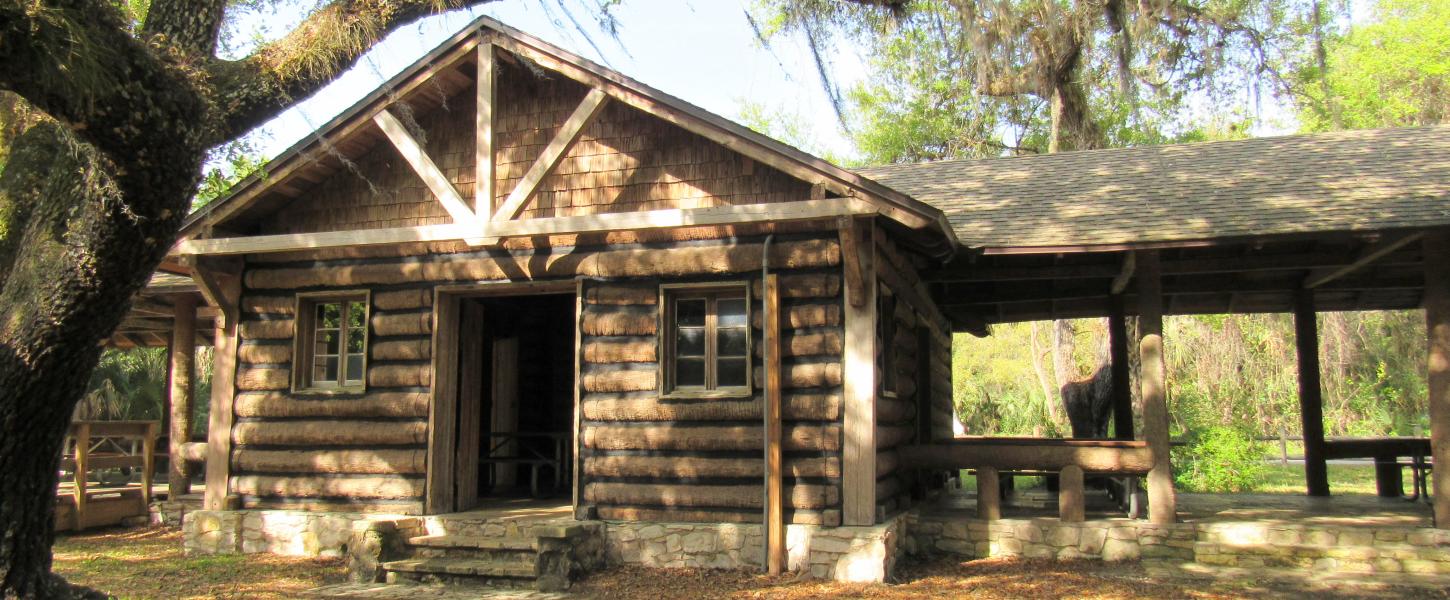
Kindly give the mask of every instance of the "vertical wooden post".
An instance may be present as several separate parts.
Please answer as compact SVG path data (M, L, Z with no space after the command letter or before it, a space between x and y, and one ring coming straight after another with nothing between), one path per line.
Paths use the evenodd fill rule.
M1113 405L1114 438L1121 440L1134 440L1134 426L1129 361L1129 351L1123 298L1121 294L1113 294L1110 299L1110 313L1108 323L1112 384L1111 392Z
M849 526L866 526L875 524L876 484L876 366L876 292L874 228L870 220L844 220L840 229L841 248L845 285L844 319L845 329L843 400L844 404L843 491L843 524Z
M82 530L85 526L85 515L88 503L88 458L90 442L90 424L83 422L75 427L75 466L73 482L74 500L74 523L73 530Z
M142 486L142 495L143 503L149 507L152 499L152 490L155 467L155 451L157 443L158 433L157 424L153 422L146 425L142 446L143 457Z
M1312 290L1300 289L1295 294L1295 327L1299 393L1304 451L1304 465L1308 496L1330 496L1325 453L1317 321Z
M495 163L493 153L494 112L496 71L494 57L495 51L491 38L486 36L479 44L476 51L477 69L476 85L475 192L474 211L481 223L485 222L493 212L495 176Z
M765 348L764 363L766 372L765 408L767 509L766 513L767 541L767 567L770 574L778 574L785 570L787 562L783 497L783 476L781 396L782 383L781 376L779 301L779 275L770 274L765 277L763 295Z
M976 470L977 506L978 518L984 520L1001 520L1001 490L999 474L995 467L981 467Z
M459 298L455 295L435 291L433 307L432 358L433 378L429 406L428 451L424 510L427 515L453 512L456 500L455 474L457 420L458 416L458 327Z
M1425 237L1423 244L1425 279L1424 305L1427 327L1428 367L1427 392L1431 425L1432 489L1433 506L1436 527L1450 530L1450 266L1450 233L1438 232Z
M572 472L571 501L575 519L586 520L592 518L581 504L581 481L582 461L581 454L582 418L581 397L583 393L581 374L583 356L582 351L582 317L585 293L585 279L579 278L576 285L575 309L573 323L574 332L573 409L572 446Z
M236 318L227 318L223 315L218 317L214 340L214 350L211 401L209 416L204 503L205 510L230 510L229 489L230 455L234 414L234 387L238 339Z
M169 418L168 441L169 464L168 483L168 499L174 501L191 492L191 469L183 457L182 446L189 441L193 432L194 380L195 331L197 298L191 294L173 295L173 324L170 342L168 378Z
M1153 466L1148 474L1149 497L1149 520L1157 524L1172 524L1176 517L1176 500L1171 469L1169 418L1166 393L1166 370L1163 335L1163 304L1160 261L1156 251L1139 252L1136 258L1137 272L1138 306L1140 315L1141 393L1143 404L1144 436L1153 458Z
M1059 472L1059 512L1060 520L1064 522L1081 522L1085 520L1084 473L1080 466L1068 465Z
M519 337L513 336L505 338L494 337L492 341L491 388L491 418L488 427L491 432L514 434L518 432L519 410L519 388L518 384L519 354ZM517 485L517 467L506 463L495 465L493 484L495 488L508 488ZM517 440L511 438L501 443L495 442L490 435L490 457L516 457L518 452ZM468 427L469 423L463 422L459 427Z
M483 436L483 387L484 381L483 346L485 337L483 308L478 302L460 301L458 329L458 429L454 479L456 491L453 509L459 511L471 509L478 504L480 444Z

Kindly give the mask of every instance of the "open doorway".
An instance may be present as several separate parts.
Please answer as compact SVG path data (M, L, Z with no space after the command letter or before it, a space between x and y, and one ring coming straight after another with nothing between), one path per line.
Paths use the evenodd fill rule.
M451 454L451 468L442 466L452 478L440 491L452 496L436 507L443 512L487 508L526 500L568 503L572 495L572 453L575 389L575 294L552 287L545 288L527 287L512 295L461 292L441 301L438 327L452 330L439 342L454 349L453 356L441 355L440 377L448 382L438 401L452 412L453 435L433 441L453 448L442 448L440 458Z

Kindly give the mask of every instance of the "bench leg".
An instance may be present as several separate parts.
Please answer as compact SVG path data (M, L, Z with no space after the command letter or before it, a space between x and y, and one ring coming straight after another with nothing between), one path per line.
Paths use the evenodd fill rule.
M1141 518L1144 502L1144 498L1140 486L1140 480L1138 476L1130 476L1126 478L1126 492L1128 499L1127 517L1130 519L1137 519Z
M1392 498L1398 498L1403 496L1402 470L1396 457L1385 458L1380 456L1374 459L1377 495L1381 497Z

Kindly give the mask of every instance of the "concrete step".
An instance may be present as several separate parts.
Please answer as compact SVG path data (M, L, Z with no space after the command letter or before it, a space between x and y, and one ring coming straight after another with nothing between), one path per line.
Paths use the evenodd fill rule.
M500 587L531 587L537 577L536 565L509 561L484 560L464 558L414 558L387 562L382 565L388 583L396 583L404 581L495 586Z

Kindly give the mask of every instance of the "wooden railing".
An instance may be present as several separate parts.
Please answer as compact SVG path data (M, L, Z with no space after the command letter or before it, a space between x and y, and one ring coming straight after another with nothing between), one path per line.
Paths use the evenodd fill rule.
M73 474L72 504L68 516L57 510L57 527L78 529L115 522L126 516L144 514L150 502L155 460L155 451L160 425L159 421L81 421L70 424L64 445L61 470ZM93 472L108 469L128 469L140 469L142 482L138 488L129 486L92 488L90 479ZM106 496L108 506L103 514L89 514L89 510L99 496ZM116 509L111 499L117 499L124 507Z

